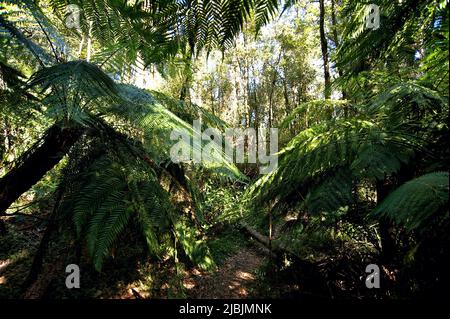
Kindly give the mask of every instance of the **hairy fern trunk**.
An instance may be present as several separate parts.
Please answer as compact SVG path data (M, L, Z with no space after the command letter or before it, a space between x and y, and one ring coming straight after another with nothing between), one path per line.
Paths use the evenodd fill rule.
M67 152L75 143L82 134L83 130L77 127L63 128L55 124L48 129L42 139L29 150L18 160L18 164L0 179L0 216L4 215L7 208L25 192L29 189L37 182L64 157Z

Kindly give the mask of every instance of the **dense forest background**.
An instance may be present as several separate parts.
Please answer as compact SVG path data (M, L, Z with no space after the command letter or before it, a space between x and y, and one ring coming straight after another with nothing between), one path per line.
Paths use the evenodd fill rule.
M13 1L0 1L0 298L242 298L385 299L440 298L448 296L449 184L448 110L449 100L449 13L447 0L375 0L371 1L323 0L316 1L238 0L79 0ZM201 119L203 128L212 127L225 134L226 128L278 128L278 167L268 174L260 174L258 163L234 163L218 150L212 162L176 163L170 156L172 130L183 129L194 137L193 121ZM69 263L80 267L81 288L68 289L65 284ZM366 288L367 265L379 265L381 288ZM370 3L379 7L379 27L366 22Z

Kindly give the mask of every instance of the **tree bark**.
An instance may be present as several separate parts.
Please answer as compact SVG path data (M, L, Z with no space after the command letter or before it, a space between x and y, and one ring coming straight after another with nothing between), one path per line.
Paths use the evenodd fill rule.
M339 45L339 39L337 29L336 8L335 10L335 0L331 0L331 17L332 25L333 39L336 49Z
M274 65L273 64L273 69L272 76L270 84L271 84L269 94L269 128L271 128L273 124L273 97L278 74L277 69L276 69L279 64L281 60L283 50L281 48L277 58L277 59Z
M335 0L331 0L331 10L333 38L333 42L335 43L336 51L339 46L340 44L337 28L336 10L335 5ZM347 95L344 89L342 87L342 97L344 100L347 99ZM339 68L337 70L340 78L343 76L343 71ZM344 113L345 118L349 117L348 116L348 110L346 107Z
M331 80L329 66L328 48L327 41L325 33L325 11L324 0L319 0L320 7L319 20L320 41L323 61L324 73L324 85L325 83L324 93L325 99L329 99L331 95Z
M37 182L51 169L58 163L79 138L82 134L83 130L79 128L62 128L55 124L46 131L43 138L38 142L29 150L18 159L18 164L0 179L0 216L4 215L7 208L25 192L29 189Z
M270 234L270 237L259 233L259 232L253 229L249 226L245 224L241 224L242 227L246 232L260 243L267 247L269 250L271 255L273 254L276 256L280 256L284 254L287 254L297 258L296 254L289 250L288 248L281 245L276 241L273 241L272 234Z

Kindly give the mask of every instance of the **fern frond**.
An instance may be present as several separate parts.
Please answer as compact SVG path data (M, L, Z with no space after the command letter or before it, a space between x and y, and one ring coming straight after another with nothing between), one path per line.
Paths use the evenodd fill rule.
M354 199L352 195L352 188L354 184L354 178L351 171L347 168L342 168L335 171L322 177L322 182L317 183L317 186L312 188L305 199L305 205L311 214L317 214L325 212L334 212L341 208L347 208L354 203Z
M194 152L201 153L201 148L192 142L195 134L192 124L185 122L168 109L174 106L165 107L167 102L174 103L166 97L161 99L161 94L154 95L138 88L127 85L120 85L120 95L125 102L117 104L111 106L109 110L110 114L115 114L126 120L139 130L144 146L151 156L158 164L171 162L170 151L171 147L176 143L170 139L171 132L175 130L184 132L190 137L190 144L180 141L188 148L192 147ZM227 160L221 145L214 145L216 150L212 153L210 161L202 161L201 166L214 172L220 175L235 179L244 179L243 175L239 171L236 166ZM202 112L199 107L199 112ZM217 122L221 124L224 122Z
M276 197L285 198L304 185L308 185L309 181L325 173L333 171L337 167L347 166L352 168L355 174L369 178L376 178L380 176L376 170L381 169L385 173L396 171L399 167L398 163L410 156L417 145L400 131L387 132L379 124L363 119L355 119L353 120L344 120L330 121L316 125L300 133L283 149L278 153L280 157L278 168L271 173L262 177L248 190L247 194L261 200L270 200ZM370 150L374 156L374 151L379 150L384 147L383 154L388 154L390 149L397 150L390 156L386 156L383 165L374 167L372 163L364 160L369 158Z
M12 23L3 17L3 15L0 15L0 27L5 30L15 39L22 45L28 49L41 64L43 66L48 66L54 63L55 59L42 47L26 37L21 30Z
M213 270L216 266L211 256L208 248L206 244L203 240L198 238L199 237L194 227L188 225L186 220L181 219L174 226L174 231L175 235L182 246L184 251L192 262L197 265L201 268L205 270Z
M52 118L58 121L73 122L86 126L91 126L95 120L92 116L102 114L107 104L112 103L119 98L117 86L113 80L98 67L96 65L83 61L72 61L45 68L43 68L32 75L27 84L27 89L39 89L41 93L47 93L42 102L47 108L47 115Z
M449 172L437 172L426 174L409 181L399 187L391 193L387 197L371 214L372 217L381 218L388 218L399 224L403 225L409 230L425 230L427 225L430 221L430 219L439 217L448 218L449 179Z
M105 154L94 160L83 174L83 183L75 186L70 192L62 206L65 210L69 210L76 228L78 237L86 240L88 251L92 258L95 268L100 271L104 262L112 248L116 243L120 235L132 221L136 223L146 241L148 248L152 254L159 255L161 251L158 239L158 234L167 232L174 221L173 208L168 195L162 188L152 170L147 165L140 165L138 161L130 161L124 162L113 154ZM126 152L123 149L116 152Z

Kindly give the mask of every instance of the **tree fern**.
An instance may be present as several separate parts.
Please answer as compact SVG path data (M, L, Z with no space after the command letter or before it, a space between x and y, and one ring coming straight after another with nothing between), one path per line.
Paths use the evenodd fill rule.
M112 59L126 52L133 54L128 56L134 62L139 54L144 60L146 64L161 61L168 57L173 56L179 49L189 45L192 52L197 52L203 48L210 50L229 46L248 18L254 14L258 28L268 22L269 18L274 14L278 6L278 1L271 0L267 1L259 0L245 1L239 0L181 1L156 1L147 7L140 1L133 4L122 1L91 0L87 1L73 0L51 0L52 6L59 11L67 4L77 4L83 9L82 24L81 28L86 34L88 29L92 27L92 33L103 45L110 52L114 52ZM110 45L116 46L114 50Z
M111 103L119 98L117 87L113 80L96 66L84 61L73 61L46 68L43 68L32 75L28 82L28 88L41 92L46 94L42 100L43 105L45 106L47 115L57 121L68 123L76 123L81 126L91 126L95 120L92 116L102 114L107 103Z
M375 174L377 169L381 169L385 173L396 171L399 167L398 163L408 157L415 148L415 144L411 142L400 132L388 132L374 122L359 120L345 120L331 121L319 124L301 132L283 149L279 153L280 158L278 168L270 174L263 177L250 188L249 194L256 194L257 198L274 199L276 193L280 198L287 197L303 184L307 185L310 180L324 173L333 171L336 167L343 166L352 167L359 175L364 175L363 170L368 169L366 177L375 178L380 175ZM383 150L383 154L389 154L388 148L397 150L390 156L386 155L381 167L374 167L370 161L371 157L370 151L380 150L384 147L388 149ZM383 161L383 157L378 160Z
M173 130L177 130L185 132L191 140L190 144L185 146L190 148L193 147L193 152L201 152L201 149L192 143L194 132L192 124L184 121L170 111L169 108L173 108L174 101L160 94L152 94L143 90L127 85L122 85L120 88L120 95L123 102L111 106L108 110L108 114L116 114L127 121L140 131L144 139L144 145L154 160L158 163L170 161L170 150L174 143L170 138L170 135ZM202 161L201 166L233 179L243 179L244 177L234 165L226 159L225 155L222 149L222 145L217 145L211 159L210 163ZM194 110L201 118L202 114L206 119L206 122L217 126L225 124L198 106L193 106Z
M338 169L336 171L322 177L320 182L317 183L317 186L312 188L305 199L305 207L313 214L317 214L325 212L333 212L338 210L341 208L347 208L354 203L354 198L352 193L354 184L354 178L351 171L347 168Z
M413 230L417 229L422 231L426 230L426 227L432 218L448 218L449 177L448 172L437 172L426 174L409 181L402 185L392 192L388 196L370 215L377 218L385 217L392 220L397 223L403 225L409 230Z
M140 162L123 163L111 154L103 156L93 162L83 175L85 182L71 191L71 195L66 198L62 207L66 210L65 214L73 214L73 219L79 238L85 238L89 253L97 270L101 269L104 261L117 241L118 237L133 220L141 231L151 253L159 255L157 236L159 232L167 231L173 222L173 209L168 196L159 184L154 173L148 167L137 164ZM141 173L137 174L137 168Z

